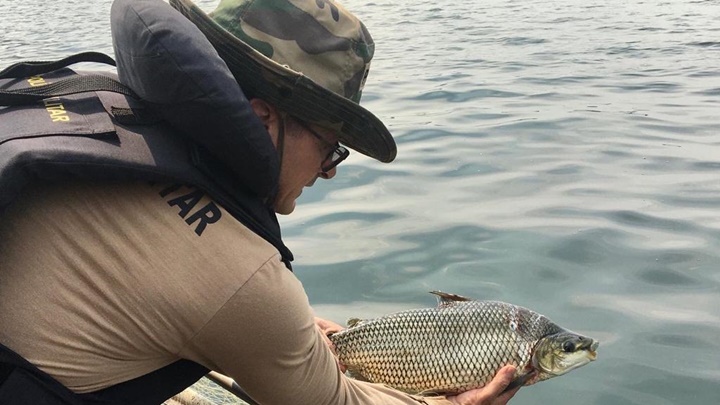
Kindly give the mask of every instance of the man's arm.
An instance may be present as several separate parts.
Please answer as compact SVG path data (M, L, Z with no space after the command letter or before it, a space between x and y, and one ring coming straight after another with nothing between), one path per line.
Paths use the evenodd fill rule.
M256 401L265 405L285 405L289 403L321 405L354 404L412 405L427 404L499 405L504 402L484 402L490 391L482 389L485 394L476 392L454 398L426 398L406 394L383 385L358 381L345 377L318 327L301 284L282 264L278 258L274 258L257 271L215 315L189 343L180 355L196 361L231 377Z

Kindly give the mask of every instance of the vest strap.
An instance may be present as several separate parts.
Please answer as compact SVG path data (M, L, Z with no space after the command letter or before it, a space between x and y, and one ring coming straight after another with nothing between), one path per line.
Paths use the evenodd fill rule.
M7 106L28 105L47 98L57 97L80 93L95 91L107 91L121 94L138 99L140 98L128 87L118 81L106 76L98 75L88 75L84 76L76 76L47 85L15 90L0 90L0 106ZM54 71L79 62L94 62L115 66L116 64L113 58L105 54L97 52L82 52L54 61L25 61L16 63L1 71L0 72L0 79L18 78L38 75Z
M106 64L116 66L114 59L107 55L99 52L82 52L54 61L22 61L14 64L0 71L0 79L15 78L33 76L57 70L75 63L84 62L92 62Z
M6 346L0 344L0 402L5 405L22 405L26 404L45 405L83 405L79 398L55 379L43 372Z
M106 76L98 75L89 75L85 76L76 76L43 86L19 89L15 90L0 90L0 106L13 106L34 104L38 101L48 98L64 96L80 93L99 91L107 91L122 94L136 99L140 99L130 88L115 80Z
M145 108L128 108L113 106L111 106L111 113L120 124L129 126L138 125L153 125L162 122L162 117L152 111Z

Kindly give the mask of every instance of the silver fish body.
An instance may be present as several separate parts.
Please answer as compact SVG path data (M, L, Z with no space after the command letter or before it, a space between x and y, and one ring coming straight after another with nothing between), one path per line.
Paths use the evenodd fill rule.
M330 340L334 343L340 362L347 366L350 374L364 380L385 384L408 393L425 393L454 394L481 387L488 383L502 366L509 364L516 366L518 381L527 382L524 378L535 372L530 383L560 375L594 360L598 342L561 328L544 316L523 307L497 301L477 301L451 294L432 292L441 298L438 307L404 311L367 321L351 320L349 328L330 336Z

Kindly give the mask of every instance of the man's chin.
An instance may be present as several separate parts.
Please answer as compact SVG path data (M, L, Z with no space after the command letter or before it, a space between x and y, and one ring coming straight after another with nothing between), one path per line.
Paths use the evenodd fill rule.
M294 200L290 203L285 203L275 204L275 205L274 209L277 214L282 215L288 215L292 213L295 209L296 204Z

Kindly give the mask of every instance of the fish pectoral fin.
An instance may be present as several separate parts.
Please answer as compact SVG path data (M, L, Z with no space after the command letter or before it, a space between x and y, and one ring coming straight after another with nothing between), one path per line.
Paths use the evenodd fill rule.
M346 374L347 376L356 380L368 382L372 382L361 374L358 370L348 367Z
M440 291L430 291L430 293L436 295L438 298L438 306L442 306L449 305L455 302L472 301L472 299L462 296L455 294L447 293Z
M517 377L512 381L510 383L503 392L504 393L511 390L521 386L523 386L532 378L537 374L533 372L531 372Z

